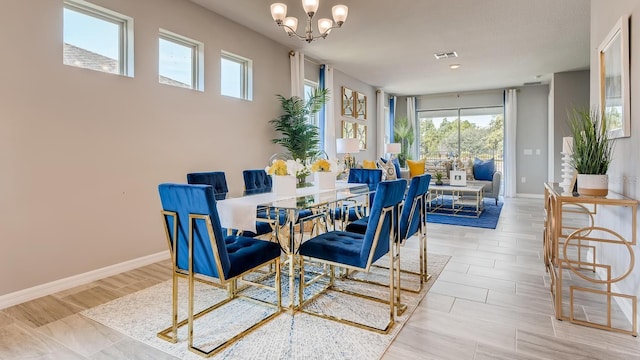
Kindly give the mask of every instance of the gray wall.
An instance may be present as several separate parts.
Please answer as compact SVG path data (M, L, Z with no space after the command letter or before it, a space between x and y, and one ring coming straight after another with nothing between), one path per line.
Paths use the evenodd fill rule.
M548 102L549 86L545 85L520 87L517 94L516 163L516 194L521 195L543 194L544 183L547 179L547 162Z
M282 113L275 94L290 95L289 49L186 0L91 0L96 4L133 17L135 22L135 77L130 78L62 65L62 0L4 0L2 4L0 41L5 49L14 49L0 57L0 68L4 69L0 89L0 238L2 242L0 272L6 275L0 283L0 296L142 257L167 252L167 246L161 223L157 185L162 182L185 182L187 172L225 170L231 192L243 190L242 169L264 168L270 155L282 149L270 142L277 135L269 121ZM205 43L204 93L160 84L157 75L158 29L163 28ZM253 60L253 102L220 96L220 53L222 49ZM346 83L370 96L368 114L375 114L375 92L343 75L335 79L336 86Z
M555 182L562 182L561 174L562 162L562 138L566 136L571 136L570 129L568 123L568 114L573 108L589 108L589 80L590 70L577 71L557 73L553 74L552 81L552 96L550 108L552 118L550 122L550 134L553 140L550 145L548 150L553 154L553 174L549 178Z
M621 138L616 141L613 160L608 172L610 189L636 200L640 194L640 163L636 158L640 152L640 84L640 71L631 71L630 78L631 92L631 136L627 138ZM591 69L598 69L597 48L621 16L630 16L631 20L630 33L630 69L640 69L640 27L637 22L640 17L640 0L621 0L613 2L591 1ZM630 211L618 208L600 207L596 221L598 225L610 228L629 239L631 238L630 224L635 219L631 219ZM613 264L612 276L618 276L626 270L629 259L628 252L624 246L601 246L597 250L599 263ZM637 244L632 246L635 253L635 267L632 273L624 280L614 285L614 291L640 296L640 246ZM590 75L590 104L598 104L598 71L592 71ZM625 310L629 313L630 307L627 301L627 306ZM640 237L637 229L636 236Z
M336 100L334 108L334 118L336 122L336 138L342 138L342 121L347 121L356 123L360 126L364 125L367 129L367 149L359 152L358 154L353 154L357 161L362 163L362 160L376 160L377 146L376 134L377 132L376 89L370 85L349 76L334 68L334 83L333 96ZM367 120L362 120L342 116L341 109L341 87L344 86L367 96Z

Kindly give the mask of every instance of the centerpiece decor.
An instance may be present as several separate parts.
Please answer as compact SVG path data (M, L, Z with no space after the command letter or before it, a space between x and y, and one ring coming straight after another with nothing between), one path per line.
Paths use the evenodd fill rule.
M306 186L306 179L310 172L307 166L310 160L317 157L320 152L319 146L320 142L319 128L311 121L322 108L328 98L329 89L318 89L313 92L308 94L306 101L297 96L286 98L281 95L277 95L279 99L284 114L277 118L270 120L277 132L281 133L281 137L272 139L273 143L281 145L290 153L290 157L300 162L304 167L293 173L297 177L299 187Z
M280 196L296 196L296 179L295 175L298 165L297 161L276 159L272 163L271 165L266 167L265 171L272 176L272 191Z
M337 163L324 159L320 159L311 164L311 170L314 174L314 183L317 188L322 189L335 189L335 184L337 171Z
M609 165L612 160L612 156L615 139L609 137L606 115L597 106L590 109L574 109L569 115L569 120L573 137L572 157L570 162L577 172L577 186L579 194L587 196L606 196L608 192L608 178L607 173Z

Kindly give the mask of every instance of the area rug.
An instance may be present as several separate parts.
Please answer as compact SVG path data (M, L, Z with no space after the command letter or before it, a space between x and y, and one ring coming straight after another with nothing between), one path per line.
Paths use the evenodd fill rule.
M443 269L450 257L444 255L428 254L428 271L432 276L419 294L403 291L401 300L408 308L401 316L396 316L396 323L389 334L384 335L299 312L294 313L284 312L211 358L216 359L379 359L383 354L424 297ZM156 333L171 325L171 280L84 311L82 315L144 343L182 359L203 359L187 350L187 326L182 327L178 332L178 342L173 344L158 338ZM273 310L249 301L235 300L195 321L194 332L199 339L207 339L206 343L195 343L206 349L221 338L227 338L248 322L267 315ZM320 310L333 315L348 317L378 326L385 325L388 318L388 306L370 301L362 300L337 292L329 291L321 295L310 305L313 310ZM226 292L203 285L196 288L196 312L226 297ZM346 279L341 286L384 298L387 288ZM403 247L401 255L403 269L418 270L418 251ZM180 319L186 318L186 281L179 281ZM403 273L401 282L408 287L415 286L415 277ZM384 269L372 268L371 276L387 280ZM283 285L288 282L288 278L283 276ZM288 290L283 286L283 294ZM384 257L381 264L386 264Z
M503 204L501 201L496 205L494 199L485 199L484 205L484 209L479 218L471 217L462 217L429 212L427 214L427 222L430 223L454 225L463 226L483 228L495 229L497 225Z

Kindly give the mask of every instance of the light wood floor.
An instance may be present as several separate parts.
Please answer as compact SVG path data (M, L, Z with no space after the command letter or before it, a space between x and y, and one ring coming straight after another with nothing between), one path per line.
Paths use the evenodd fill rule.
M539 199L506 199L497 230L428 224L429 251L453 256L446 268L384 356L385 360L410 359L640 359L640 339L627 335L589 328L556 320L553 316L548 281L541 256L543 220L543 201ZM0 311L0 359L171 359L175 358L80 316L78 312L155 284L170 278L170 263L165 261L22 304ZM406 246L417 246L415 241Z

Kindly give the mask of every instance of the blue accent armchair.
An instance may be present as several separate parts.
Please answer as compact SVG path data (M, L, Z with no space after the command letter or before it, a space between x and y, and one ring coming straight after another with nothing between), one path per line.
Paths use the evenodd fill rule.
M210 356L230 345L239 337L273 318L282 311L281 302L280 267L280 247L275 243L242 236L225 236L220 223L212 186L208 185L177 184L165 183L158 186L162 208L163 222L173 266L172 326L158 333L160 338L173 342L177 342L177 328L188 324L188 349L201 355ZM231 337L207 351L201 349L193 345L193 324L195 319L214 310L238 297L245 297L237 290L239 280L248 285L255 285L276 291L276 304L257 299L252 299L273 308L273 312L241 333ZM216 285L210 278L218 279L218 287L227 288L228 294L226 299L196 314L193 313L195 281ZM274 286L253 283L242 278L246 274L266 266L275 266L275 275ZM187 278L189 286L188 307L188 318L178 323L178 277Z
M395 282L399 279L399 255L396 251L394 230L398 214L398 207L404 196L407 181L403 179L381 182L377 187L370 211L369 221L373 226L368 227L364 234L336 230L327 232L314 237L306 241L300 246L299 253L302 257L300 264L299 310L334 320L332 316L315 312L305 309L305 306L315 298L304 299L304 288L321 278L329 278L325 291L334 289L335 266L343 267L349 270L369 271L370 266L383 256L389 254L390 262L389 266L390 276L395 281L390 281L389 288L389 300L387 301L363 294L351 294L374 301L388 303L390 308L390 316L386 327L382 329L359 322L342 319L338 320L351 325L386 334L391 330L395 320L395 302L400 300ZM328 272L313 278L308 283L305 276L304 263L310 260L328 264L329 268Z

